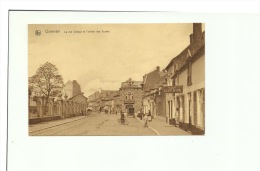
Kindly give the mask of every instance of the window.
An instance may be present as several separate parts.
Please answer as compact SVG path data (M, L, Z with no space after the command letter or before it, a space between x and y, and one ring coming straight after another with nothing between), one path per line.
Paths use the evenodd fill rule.
M185 100L184 102L185 99L183 94L181 97L180 95L180 102L181 100L180 105L180 112L182 116L182 120L185 124Z
M134 93L132 92L128 92L126 95L126 99L133 99L133 97Z
M173 79L170 79L169 84L171 86L173 86Z
M188 67L187 80L187 84L188 86L192 85L192 81L191 77L192 75L192 71L191 73L192 69L191 66L192 66L191 62L188 63Z
M193 95L193 103L194 103L193 107L194 121L194 125L197 125L197 91L195 91Z

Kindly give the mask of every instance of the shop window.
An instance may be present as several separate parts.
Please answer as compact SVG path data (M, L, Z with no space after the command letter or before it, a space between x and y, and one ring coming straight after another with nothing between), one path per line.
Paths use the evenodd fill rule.
M179 73L176 78L175 83L177 85L179 85Z

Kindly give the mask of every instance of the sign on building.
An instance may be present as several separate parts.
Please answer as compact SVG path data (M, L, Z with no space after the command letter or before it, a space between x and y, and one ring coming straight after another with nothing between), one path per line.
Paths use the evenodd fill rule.
M135 100L129 99L125 99L127 100L124 100L125 105L127 102L127 104L131 104L135 103Z
M163 92L166 93L182 93L183 91L183 85L180 85L176 86L169 86L163 87Z

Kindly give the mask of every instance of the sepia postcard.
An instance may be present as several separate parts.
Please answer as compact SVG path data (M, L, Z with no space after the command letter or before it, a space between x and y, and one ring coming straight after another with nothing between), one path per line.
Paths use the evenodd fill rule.
M257 79L251 75L259 70L259 41L255 38L259 32L259 14L222 14L175 12L146 12L34 11L10 10L8 18L8 34L0 36L8 37L7 48L1 48L1 58L7 54L3 50L8 51L8 77L7 122L6 141L1 140L6 147L6 164L1 162L1 170L12 171L98 171L102 170L147 171L179 171L259 170L259 139L258 118ZM37 4L36 9L42 8L45 3ZM246 82L242 84L241 78L246 78ZM88 1L85 6L81 6L80 9L88 7ZM59 8L63 7L59 1ZM5 149L1 147L2 154ZM190 4L192 9L196 7Z
M28 124L29 136L65 136L114 135L119 136L160 135L205 135L205 23L137 23L125 24L121 23L105 24L28 24Z

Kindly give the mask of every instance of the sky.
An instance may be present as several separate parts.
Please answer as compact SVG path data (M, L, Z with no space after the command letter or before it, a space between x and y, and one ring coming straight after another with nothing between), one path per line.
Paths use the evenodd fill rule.
M63 24L55 25L51 24L47 25L42 24L38 25L29 25L28 36L28 71L29 77L35 74L36 70L45 62L49 62L56 65L65 83L69 80L75 80L81 85L81 90L87 97L96 91L102 90L118 90L122 82L130 78L135 81L142 81L144 75L150 72L159 66L161 70L165 68L170 61L189 45L189 35L192 34L192 23L184 24L77 24L69 25ZM40 35L35 34L36 30L41 31Z

